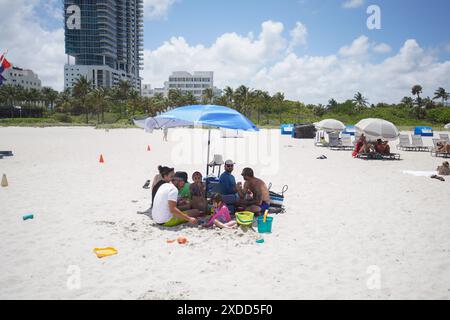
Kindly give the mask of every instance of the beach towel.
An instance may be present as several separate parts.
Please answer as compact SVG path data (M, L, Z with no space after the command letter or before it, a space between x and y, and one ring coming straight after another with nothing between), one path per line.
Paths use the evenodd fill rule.
M404 174L412 175L418 177L432 177L434 175L438 175L438 172L436 171L403 171Z

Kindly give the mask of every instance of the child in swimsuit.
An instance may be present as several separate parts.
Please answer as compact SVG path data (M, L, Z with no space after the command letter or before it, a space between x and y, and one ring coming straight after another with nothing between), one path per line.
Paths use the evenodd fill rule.
M231 229L237 226L237 222L231 219L229 211L227 207L224 203L220 194L215 194L212 199L213 201L214 213L210 220L204 227L210 227L214 226L218 227L222 229Z

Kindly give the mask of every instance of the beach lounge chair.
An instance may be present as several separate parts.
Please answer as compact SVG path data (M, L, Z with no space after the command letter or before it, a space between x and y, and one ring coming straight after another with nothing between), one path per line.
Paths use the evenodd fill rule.
M13 156L13 152L11 151L0 151L0 156L7 157Z
M450 143L450 139L449 134L440 134L440 139L441 141L445 141L446 143Z
M422 136L414 135L412 137L412 144L414 147L416 151L426 151L426 152L430 151L430 148L426 146L424 146L423 140Z
M357 155L358 160L359 159L368 160L401 160L401 158L400 154L390 153L392 154L382 154L374 152L372 153L361 153Z
M410 135L402 134L399 137L399 141L400 139L399 145L397 145L397 149L405 151L411 151L415 150L415 148L413 144L411 144L409 136Z
M434 145L432 149L431 150L431 156L435 157L450 158L450 153L442 152L443 151L438 151L438 146L436 145L440 142L446 142L443 140L437 139L433 139L433 143Z
M217 171L219 171L218 175L220 176L222 165L224 165L223 155L214 155L213 161L208 165L209 167L213 169L213 175L215 172L215 170L218 166L219 170Z
M355 146L354 146L350 135L342 135L342 139L339 139L339 136L334 137L330 137L330 144L329 146L331 150L346 151L350 151L354 150Z

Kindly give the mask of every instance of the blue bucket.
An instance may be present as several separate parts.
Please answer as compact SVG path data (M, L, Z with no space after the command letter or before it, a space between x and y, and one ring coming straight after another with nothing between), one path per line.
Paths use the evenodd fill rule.
M266 222L264 222L264 217L262 216L258 218L258 232L261 233L272 233L272 228L273 218L268 216Z

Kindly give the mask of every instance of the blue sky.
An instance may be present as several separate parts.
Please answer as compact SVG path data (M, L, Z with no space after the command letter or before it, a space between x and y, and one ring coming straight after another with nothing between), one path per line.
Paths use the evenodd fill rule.
M222 34L230 31L245 35L250 31L257 33L262 22L268 20L281 21L287 29L294 26L297 21L301 21L307 26L309 34L308 48L302 48L300 52L315 55L326 55L334 53L344 44L349 43L361 34L367 35L372 40L389 44L394 50L398 50L403 44L406 39L415 38L423 47L437 47L447 44L450 40L448 22L448 14L450 10L450 0L391 0L371 1L370 4L376 4L380 6L382 15L382 30L368 30L366 26L367 15L366 10L368 4L354 9L344 9L341 4L345 1L333 0L284 0L280 1L270 0L229 0L225 1L211 0L179 0L170 10L164 19L145 22L145 48L154 49L160 46L162 42L173 36L183 36L189 43L194 44L202 43L208 45L215 41Z
M278 91L284 92L288 98L310 103L326 103L330 97L342 100L352 97L359 90L372 102L397 102L404 96L409 95L412 85L421 84L424 88L424 96L431 96L438 87L443 87L450 91L450 40L447 16L450 11L450 0L281 0L145 0L144 59L143 82L159 88L173 71L215 71L215 85L222 89L226 86L236 87L242 84L274 93ZM9 49L9 59L18 66L32 69L38 73L44 85L60 90L63 86L63 71L65 62L62 0L0 0L0 12L9 12L0 22L0 50ZM379 5L381 12L381 30L368 30L366 23L368 18L367 9L371 4Z

